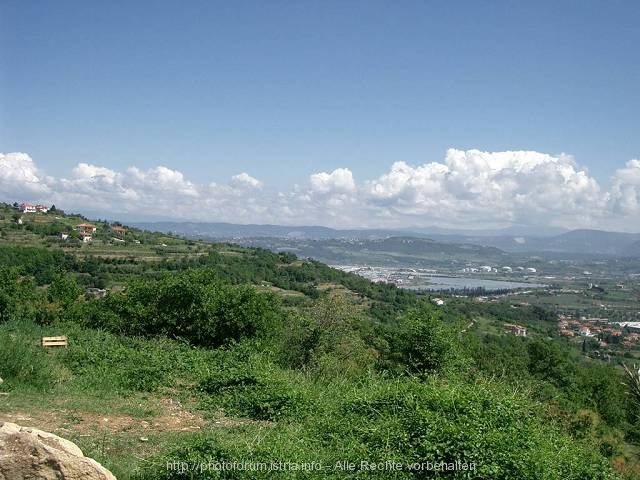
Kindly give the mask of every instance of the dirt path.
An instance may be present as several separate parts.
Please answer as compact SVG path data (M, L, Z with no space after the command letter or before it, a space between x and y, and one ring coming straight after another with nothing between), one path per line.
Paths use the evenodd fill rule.
M212 418L205 419L200 413L186 408L179 400L164 397L150 400L149 405L156 414L141 417L118 413L100 413L85 411L78 408L64 408L64 406L47 410L35 408L23 409L15 408L0 412L0 421L7 421L24 426L28 426L59 434L67 434L71 433L82 436L89 436L106 431L112 434L119 434L123 433L144 437L146 433L189 432L195 432L207 428L231 428L252 423L268 424L271 422L258 422L251 420L226 417L222 413Z
M106 414L63 408L47 411L30 409L29 411L11 411L0 414L0 419L16 423L22 426L32 426L49 432L64 431L70 431L80 434L88 434L105 429L113 433L128 432L140 432L151 431L158 432L181 431L196 431L204 427L207 423L200 414L190 412L185 409L179 401L168 398L163 398L158 402L159 410L158 415L148 418L142 419L127 415L110 413Z

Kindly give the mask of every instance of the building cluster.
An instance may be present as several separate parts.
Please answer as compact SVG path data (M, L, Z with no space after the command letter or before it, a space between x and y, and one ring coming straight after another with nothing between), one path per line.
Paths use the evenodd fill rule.
M87 243L92 241L92 235L96 232L97 228L95 225L87 223L81 223L83 224L76 225L75 229L78 233L80 238L83 242Z
M50 207L44 205L38 204L25 203L21 203L19 206L20 211L23 213L46 213L49 211Z
M13 204L13 208L24 214L33 213L45 213L56 211L55 207L41 204L36 204L25 202L18 204L17 202ZM81 223L72 228L78 233L78 236L82 242L89 243L93 241L93 237L97 230L97 226L90 223ZM129 230L119 224L110 226L110 230L113 235L111 242L115 244L122 244L126 243L124 236ZM68 240L70 236L67 231L61 231L58 235L59 239L64 241ZM23 224L23 217L17 214L16 223ZM137 244L141 244L139 240L135 239L132 241Z
M86 223L75 225L74 230L77 231L80 238L83 242L87 243L93 241L93 234L97 232L97 228L94 224ZM121 226L115 225L110 228L111 232L115 235L111 240L115 243L125 243L124 239L117 237L124 235L127 231L127 229ZM62 233L60 235L62 239L68 238L68 234Z
M628 327L625 332L619 325L610 322L608 318L594 317L581 317L577 319L563 315L559 315L558 320L558 327L560 335L567 337L590 337L598 340L601 347L606 347L611 343L620 344L628 347L632 347L636 345L640 339L640 332L629 331Z
M466 267L462 269L462 273L503 273L507 274L516 272L517 273L522 273L533 274L537 273L537 269L532 267L525 267L519 266L515 267L507 266L498 267L487 265L477 266L479 267L472 266Z
M437 273L436 269L415 268L405 267L407 268L387 267L357 266L346 265L332 265L332 267L347 272L354 273L367 279L374 283L387 283L399 286L414 283L422 279L427 278Z
M517 336L526 337L527 337L527 328L516 324L511 324L505 323L503 325L505 329L508 333L511 333Z

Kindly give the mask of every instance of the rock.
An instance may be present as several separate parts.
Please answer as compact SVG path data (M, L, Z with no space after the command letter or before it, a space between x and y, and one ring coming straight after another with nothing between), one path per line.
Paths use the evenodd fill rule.
M57 480L61 479L72 480L116 480L115 476L93 459L85 457L79 447L71 442L53 434L29 427L24 427L8 422L0 422L0 480Z

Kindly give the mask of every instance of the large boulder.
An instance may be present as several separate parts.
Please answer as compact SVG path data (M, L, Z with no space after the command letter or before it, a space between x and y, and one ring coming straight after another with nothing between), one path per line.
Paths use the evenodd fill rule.
M85 457L78 446L69 441L47 432L6 422L0 422L0 480L116 480L114 475L93 459Z

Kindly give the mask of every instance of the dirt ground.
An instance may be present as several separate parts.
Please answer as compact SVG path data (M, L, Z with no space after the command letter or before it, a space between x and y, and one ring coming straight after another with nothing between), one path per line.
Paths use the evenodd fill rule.
M0 421L7 421L24 426L28 426L58 434L71 432L80 435L88 435L105 430L111 433L133 433L143 435L147 432L159 433L168 432L194 432L206 427L211 428L219 427L224 428L240 426L252 421L226 417L221 414L205 420L201 414L188 411L180 401L170 398L161 398L154 402L158 414L142 419L128 415L112 413L102 414L70 408L58 408L47 411L29 408L29 412L16 410L0 413Z

